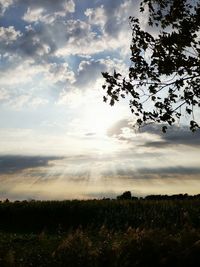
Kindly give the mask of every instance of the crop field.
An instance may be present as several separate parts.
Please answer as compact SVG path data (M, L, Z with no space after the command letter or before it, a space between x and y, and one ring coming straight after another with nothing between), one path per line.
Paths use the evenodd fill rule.
M152 200L99 200L77 201L40 201L4 202L0 202L0 267L14 266L18 267L63 266L76 267L80 266L89 267L100 267L159 266L200 266L200 199L173 200Z

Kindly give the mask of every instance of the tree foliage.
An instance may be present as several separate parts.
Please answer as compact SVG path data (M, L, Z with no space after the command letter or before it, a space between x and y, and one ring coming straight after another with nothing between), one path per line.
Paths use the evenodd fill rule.
M139 127L149 123L155 122L163 124L162 129L164 133L167 129L167 125L172 125L178 121L184 115L189 122L191 131L195 131L199 127L194 114L200 105L200 2L196 0L143 0L140 5L140 12L144 13L148 13L148 25L145 29L138 19L134 17L129 17L130 25L132 30L131 55L131 65L127 76L125 77L115 71L112 75L106 72L102 73L106 83L102 87L106 92L103 98L105 102L109 101L110 105L114 105L121 98L128 98L131 111L137 118L137 124Z
M132 198L131 192L129 191L125 191L122 195L118 196L117 197L118 200L131 200Z

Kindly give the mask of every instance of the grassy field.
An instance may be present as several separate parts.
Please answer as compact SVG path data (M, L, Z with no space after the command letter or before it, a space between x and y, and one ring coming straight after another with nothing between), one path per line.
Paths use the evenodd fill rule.
M101 200L79 201L46 201L0 202L0 267L8 266L25 267L34 266L38 267L43 266L65 266L74 267L78 266L91 267L101 267L158 266L200 266L200 200L196 199L178 200Z

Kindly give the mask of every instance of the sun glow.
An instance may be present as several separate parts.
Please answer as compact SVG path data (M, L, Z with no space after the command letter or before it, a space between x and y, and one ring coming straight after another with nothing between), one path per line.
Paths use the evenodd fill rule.
M115 109L115 107L111 107L108 105L104 103L96 103L98 104L86 108L84 114L84 122L88 132L95 134L99 136L105 136L109 128L123 117L123 113L124 114L122 109Z

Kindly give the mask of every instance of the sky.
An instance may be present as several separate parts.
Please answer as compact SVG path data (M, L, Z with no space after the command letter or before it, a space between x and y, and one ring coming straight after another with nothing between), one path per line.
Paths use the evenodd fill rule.
M134 121L126 99L113 107L103 102L103 92L102 88L103 80L101 73L105 71L111 72L115 69L125 75L130 65L130 54L131 32L128 19L130 15L138 17L143 26L146 28L148 15L138 13L138 2L126 0L56 0L0 0L0 199L8 198L12 200L33 199L89 199L107 197L114 197L128 190L134 195L141 196L152 194L175 194L179 193L198 194L200 186L200 132L193 133L182 123L171 128L166 134L162 134L160 125L150 125L135 131L133 127Z

